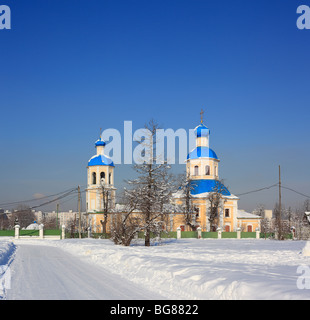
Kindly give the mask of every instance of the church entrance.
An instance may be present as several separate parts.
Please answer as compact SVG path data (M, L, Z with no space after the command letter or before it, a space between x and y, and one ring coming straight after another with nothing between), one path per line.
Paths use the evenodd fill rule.
M248 225L247 228L247 232L252 232L252 225Z
M225 227L225 232L230 232L230 227L231 226L227 225Z

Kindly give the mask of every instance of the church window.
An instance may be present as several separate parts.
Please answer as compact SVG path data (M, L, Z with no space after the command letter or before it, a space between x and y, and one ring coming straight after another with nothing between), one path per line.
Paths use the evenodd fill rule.
M215 166L214 169L214 175L217 176L217 166Z
M109 184L111 184L111 173L109 173Z
M199 175L199 168L200 167L196 166L194 168L194 174L195 176Z
M197 218L199 218L200 210L200 208L199 207L195 207L194 210L196 217Z
M206 165L205 170L205 175L210 175L210 166L208 165Z
M229 209L225 209L225 216L226 218L230 217L230 210Z
M94 171L92 174L92 184L96 184L96 174Z

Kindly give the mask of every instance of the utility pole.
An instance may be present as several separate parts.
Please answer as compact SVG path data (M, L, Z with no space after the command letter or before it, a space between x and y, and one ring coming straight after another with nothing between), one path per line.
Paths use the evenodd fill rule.
M281 168L279 164L279 206L278 223L278 236L280 241L282 237L281 217L282 208L281 199Z
M78 205L79 221L79 237L81 240L81 199L80 190L80 186L78 186Z

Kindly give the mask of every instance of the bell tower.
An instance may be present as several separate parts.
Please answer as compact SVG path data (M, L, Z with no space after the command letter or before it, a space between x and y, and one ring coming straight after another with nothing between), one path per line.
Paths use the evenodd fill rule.
M88 161L87 172L86 206L87 213L89 217L89 222L94 232L101 230L101 223L106 217L107 212L115 207L115 192L116 188L114 186L114 171L115 167L113 162L110 157L104 154L104 150L106 143L100 138L95 142L96 154Z
M196 148L191 151L188 155L186 164L187 176L192 180L219 180L219 160L216 154L209 146L210 135L210 131L208 127L203 124L202 116L203 112L201 112L201 123L195 128L196 142Z

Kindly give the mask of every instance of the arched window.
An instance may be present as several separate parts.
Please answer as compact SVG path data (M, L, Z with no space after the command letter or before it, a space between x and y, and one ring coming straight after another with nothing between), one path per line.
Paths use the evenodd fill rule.
M105 181L105 172L101 172L100 175L100 181L103 182Z
M197 176L199 175L199 168L200 167L196 166L194 168L194 175Z
M205 167L205 175L210 175L210 167L211 166L207 165Z
M109 184L111 184L111 173L109 173Z
M217 166L215 166L214 169L214 175L217 176Z
M92 184L96 184L96 174L94 171L92 174Z

